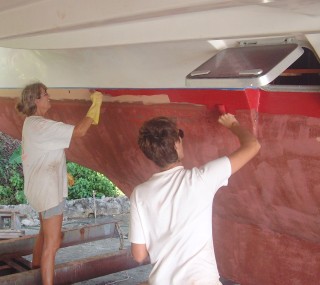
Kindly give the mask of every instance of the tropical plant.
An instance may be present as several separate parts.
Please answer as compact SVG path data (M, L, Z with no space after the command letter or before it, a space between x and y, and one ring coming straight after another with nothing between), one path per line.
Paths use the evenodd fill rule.
M95 196L100 199L103 196L112 197L116 197L123 194L120 189L113 184L106 176L100 173L84 167L75 163L71 162L67 162L67 167L68 173L72 175L74 184L69 186L69 199L75 199L87 197L93 197L93 191L95 191Z
M4 144L0 141L0 200L0 204L21 204L26 203L26 199L23 192L24 182L22 170L21 159L21 154L19 156L19 152L21 153L21 149L20 146L14 151L12 155L8 158L6 157L8 156L5 152Z

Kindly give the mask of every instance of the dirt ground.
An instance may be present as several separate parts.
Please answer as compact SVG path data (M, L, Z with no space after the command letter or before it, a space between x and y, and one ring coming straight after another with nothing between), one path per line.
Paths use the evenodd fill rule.
M120 242L119 238L110 238L101 240L64 248L61 248L56 255L56 264L59 264L75 260L89 257L106 253L115 252L119 251ZM123 271L89 280L80 282L74 284L78 285L82 284L91 285L105 285L109 284L128 285L135 285L147 281L151 268L151 264L129 270ZM119 221L120 228L124 236L124 247L128 247L131 246L127 237L129 228L129 214L113 215L113 217ZM63 228L72 228L95 222L93 220L88 219L86 220L67 220L63 222ZM26 234L35 234L38 232L38 228L26 228ZM30 255L26 257L30 261L33 256Z

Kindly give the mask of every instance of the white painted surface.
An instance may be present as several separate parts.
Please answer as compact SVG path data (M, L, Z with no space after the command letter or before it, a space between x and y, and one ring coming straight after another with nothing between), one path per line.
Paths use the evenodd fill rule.
M20 88L29 82L39 80L51 87L82 88L92 87L109 88L185 88L185 75L215 54L216 50L207 40L220 40L223 46L235 46L239 38L245 39L261 37L294 36L308 40L320 55L320 0L276 0L272 1L250 0L164 0L160 1L142 0L92 0L11 0L0 2L0 88Z
M135 45L116 47L109 47L90 49L60 50L24 50L0 48L0 88L20 88L32 81L43 81L48 87L87 88L91 87L110 88L156 88L185 87L185 76L198 65L212 56L216 50L206 41L200 42L161 43L150 45Z

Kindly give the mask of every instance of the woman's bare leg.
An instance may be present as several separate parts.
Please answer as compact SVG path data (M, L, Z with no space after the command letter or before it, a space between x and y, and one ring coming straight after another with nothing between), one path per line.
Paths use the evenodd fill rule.
M43 245L43 229L41 213L39 213L40 227L39 233L38 234L33 248L32 267L33 268L39 268L40 266L42 253Z
M61 229L62 225L63 215L59 215L53 216L47 219L42 219L43 243L42 253L41 258L41 265L42 285L52 285L53 283L54 272L55 258L56 253L60 246L61 242Z

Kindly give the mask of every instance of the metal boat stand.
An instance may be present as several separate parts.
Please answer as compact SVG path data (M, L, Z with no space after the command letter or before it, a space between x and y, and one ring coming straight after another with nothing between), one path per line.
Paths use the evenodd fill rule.
M133 268L140 266L131 256L129 249L123 249L123 237L117 220L110 218L98 224L93 224L75 229L63 230L61 248L103 239L110 238L119 237L120 243L119 251L82 259L61 264L55 265L55 284L70 284ZM22 256L32 254L33 245L35 241L36 235L13 239L0 241L0 284L6 285L13 284L17 285L19 284L28 285L41 284L41 278L40 269L31 269L31 263Z
M4 210L0 209L0 239L5 239L16 238L24 236L25 232L21 229L21 224L20 219L24 217L25 216L21 214L17 211L11 210ZM6 221L9 227L5 227Z

